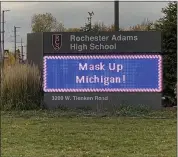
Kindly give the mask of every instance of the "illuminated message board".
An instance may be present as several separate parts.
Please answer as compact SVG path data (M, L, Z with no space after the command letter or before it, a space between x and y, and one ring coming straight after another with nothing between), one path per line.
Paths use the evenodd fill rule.
M43 58L44 62L43 83L44 88L44 92L162 92L162 57L159 55L96 55L85 55L77 56L73 55L71 56L46 56Z

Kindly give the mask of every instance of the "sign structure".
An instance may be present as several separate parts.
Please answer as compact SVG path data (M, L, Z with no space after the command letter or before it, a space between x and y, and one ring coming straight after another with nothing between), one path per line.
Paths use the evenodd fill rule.
M44 59L44 91L47 92L162 92L162 57L159 55L96 55L82 55L80 56L73 55L69 56L45 56Z
M53 109L61 106L65 106L68 108L88 107L98 111L98 105L101 105L104 109L113 110L113 104L117 107L121 105L133 105L135 106L141 104L150 106L156 109L160 108L162 103L162 71L163 71L162 67L161 32L153 31L119 31L117 32L49 32L28 34L27 39L28 43L27 52L28 61L38 65L43 74L43 86L44 96L43 103L45 107Z

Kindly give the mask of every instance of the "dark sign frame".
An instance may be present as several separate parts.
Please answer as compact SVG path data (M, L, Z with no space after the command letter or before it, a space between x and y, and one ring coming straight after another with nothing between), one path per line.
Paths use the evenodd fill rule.
M158 109L162 108L162 92L154 93L146 93L148 92L143 93L137 92L121 93L106 93L108 92L102 93L46 93L44 92L44 98L43 103L46 108L52 109L57 108L61 106L65 106L70 108L87 107L91 108L92 110L96 110L96 105L97 107L99 103L105 110L113 110L113 104L117 109L121 105L127 105L138 106L143 105L149 107L153 109ZM120 33L133 34L137 33L142 34L148 34L144 36L146 41L148 42L149 48L151 48L150 44L156 45L157 49L152 49L152 51L147 49L138 51L135 50L130 52L118 50L114 52L115 51L104 51L98 52L100 51L95 52L87 51L78 52L68 51L68 49L64 51L62 49L63 45L59 45L60 49L55 50L52 44L52 35L53 37L57 34L83 34L87 34L87 33L92 35L92 33L87 32L77 32L73 33L73 32L68 33L64 32L64 33L59 32L31 33L27 35L27 58L29 63L32 63L38 66L43 74L43 56L54 55L54 56L59 55L75 55L84 54L91 55L93 54L106 55L107 52L109 55L120 54L124 55L129 54L129 55L133 54L138 55L151 54L149 55L157 54L155 55L161 54L161 32L157 32L151 31L152 32L144 31L140 32L119 32ZM73 96L84 97L88 97L93 96L101 97L101 100L97 99L98 100L72 100L68 101L64 100L60 100L52 101L52 96L56 96L58 97L62 96L64 97L68 96L73 97ZM101 32L97 34L101 34L103 33L110 34L117 34L118 32ZM107 97L108 101L103 99ZM130 47L126 43L126 47ZM156 38L158 40L152 40ZM148 38L150 36L153 38Z

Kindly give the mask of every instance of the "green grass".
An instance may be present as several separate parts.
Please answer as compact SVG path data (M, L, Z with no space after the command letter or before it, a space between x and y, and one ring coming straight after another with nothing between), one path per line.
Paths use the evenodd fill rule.
M65 112L53 111L26 111L24 112L2 112L1 118L2 124L2 144L1 149L2 153L2 157L176 157L176 118L173 116L169 116L172 118L168 118L169 112L167 114L167 119L161 114L152 113L151 116L134 118L130 117L109 117L93 116L91 117L80 114L77 115L73 113L65 114ZM161 118L154 118L157 114ZM162 115L162 119L160 115Z

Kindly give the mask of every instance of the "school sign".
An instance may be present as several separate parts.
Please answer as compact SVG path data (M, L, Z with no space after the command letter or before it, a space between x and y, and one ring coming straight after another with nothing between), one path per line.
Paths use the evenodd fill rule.
M97 33L91 32L64 32L36 33L28 34L27 39L27 57L28 61L38 65L42 72L43 78L44 104L47 108L56 108L62 106L74 108L80 107L88 107L94 110L99 106L107 110L112 109L113 105L118 108L121 105L145 105L154 109L158 109L161 108L162 87L162 67L161 44L161 33L152 31L148 32L141 31L143 32L101 32Z

